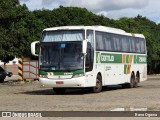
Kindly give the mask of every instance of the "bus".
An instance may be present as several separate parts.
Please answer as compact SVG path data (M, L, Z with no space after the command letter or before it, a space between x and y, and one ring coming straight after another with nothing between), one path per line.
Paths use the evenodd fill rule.
M136 88L139 82L147 80L147 51L145 37L141 34L128 33L123 30L109 27L101 26L63 26L59 27L47 28L43 30L42 35L40 41L36 41L31 43L31 53L36 56L39 56L39 80L41 85L45 87L52 87L55 92L58 93L65 92L69 88L89 88L92 92L97 93L101 92L103 86L112 85L121 85L125 88ZM39 44L40 48L39 53L35 53L37 44Z

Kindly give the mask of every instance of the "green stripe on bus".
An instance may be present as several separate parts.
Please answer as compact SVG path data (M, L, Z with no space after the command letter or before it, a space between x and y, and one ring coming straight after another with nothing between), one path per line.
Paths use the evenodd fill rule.
M96 57L96 62L99 63L122 63L122 54L115 54L103 53L97 52L96 55L97 59Z
M141 55L125 54L115 54L107 53L97 52L96 55L96 63L122 63L126 64L124 63L131 64L133 63L138 64L146 64L147 62L147 55Z
M44 71L40 70L39 69L39 74L42 75L48 75L48 73Z
M50 73L54 73L52 74L57 76L60 75L71 75L84 74L84 70L83 69L81 70L77 70L70 72L47 72L40 70L39 73L41 75L48 75Z
M147 62L147 56L145 55L134 55L134 63L141 64L146 64Z

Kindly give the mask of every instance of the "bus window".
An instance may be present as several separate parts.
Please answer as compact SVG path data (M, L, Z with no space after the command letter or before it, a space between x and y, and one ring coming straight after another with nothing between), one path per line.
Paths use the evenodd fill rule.
M86 63L85 67L85 71L87 71L85 72L92 71L93 67L94 52L94 37L93 30L87 30L87 40L88 38L87 48L86 61L85 65Z
M140 43L141 53L145 53L145 43L144 39L141 39L140 37L139 41Z
M128 37L122 36L121 41L122 39L122 51L125 52L130 52L129 47L129 42Z
M88 42L90 42L92 47L94 47L94 37L93 30L87 30L87 36Z
M136 52L135 43L135 38L131 37L130 37L129 41L130 39L130 52L135 53Z
M136 47L136 52L139 53L141 52L141 47L140 49L141 45L140 47L140 42L138 38L136 38L135 41L136 45L135 43Z
M105 50L108 51L114 51L113 48L113 43L112 45L113 42L111 38L111 35L107 33L104 33L104 40Z
M104 50L104 45L105 47L104 43L103 38L103 33L99 32L96 32L96 50Z
M119 37L115 35L113 35L114 48L114 51L122 51L122 49L120 48L122 48L121 44L120 37Z
M84 40L84 35L85 37L84 30L57 30L55 31L44 31L42 35L42 42L47 42L62 41L80 41Z

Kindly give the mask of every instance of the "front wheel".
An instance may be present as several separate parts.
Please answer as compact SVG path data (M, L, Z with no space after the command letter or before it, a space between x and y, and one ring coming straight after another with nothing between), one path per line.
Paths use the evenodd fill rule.
M97 75L96 82L96 86L92 88L92 92L94 93L98 93L102 91L102 77L99 75Z

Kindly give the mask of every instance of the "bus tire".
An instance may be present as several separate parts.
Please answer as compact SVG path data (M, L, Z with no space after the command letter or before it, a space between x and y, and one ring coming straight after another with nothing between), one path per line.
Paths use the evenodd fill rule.
M132 87L137 88L138 86L138 82L139 78L137 76L134 81L134 86Z
M96 80L96 86L92 88L92 92L94 93L98 93L102 91L102 78L98 73Z
M127 88L134 88L137 84L137 82L135 82L136 80L135 81L135 77L134 73L131 74L130 83L127 84Z
M66 88L53 88L54 92L57 94L62 94L66 92Z

